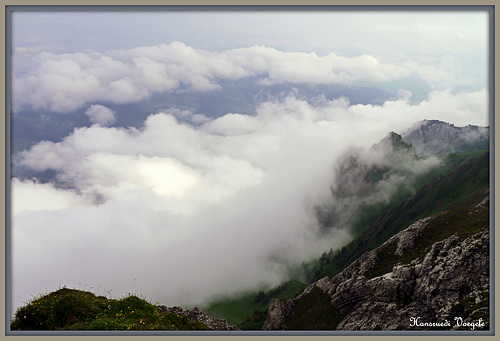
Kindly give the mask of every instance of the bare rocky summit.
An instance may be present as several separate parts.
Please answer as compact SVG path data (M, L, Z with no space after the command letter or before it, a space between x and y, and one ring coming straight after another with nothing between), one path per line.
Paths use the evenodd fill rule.
M414 147L418 156L427 155L441 155L456 152L469 152L480 149L488 149L489 143L489 127L481 127L472 125L468 125L464 127L458 127L452 124L436 120L425 120L415 124L402 134L403 140Z
M270 330L300 329L339 330L383 330L476 329L487 330L489 326L489 202L487 197L482 203L472 208L460 208L447 211L417 221L385 242L379 247L365 254L331 279L326 277L312 284L300 295L293 299L285 300L274 299L270 304L263 329Z

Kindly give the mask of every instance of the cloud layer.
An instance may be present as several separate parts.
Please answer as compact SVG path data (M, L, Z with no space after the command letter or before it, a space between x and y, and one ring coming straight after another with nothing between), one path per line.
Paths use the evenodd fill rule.
M41 292L56 289L58 285L102 287L120 296L134 288L154 300L169 305L198 304L215 295L235 293L247 289L276 284L286 278L286 266L313 257L327 249L340 246L349 239L349 229L335 230L329 235L319 238L313 207L328 202L335 162L348 146L369 147L391 131L402 132L415 122L423 119L438 118L460 125L487 120L486 92L455 95L442 91L418 105L410 105L406 99L387 102L382 106L362 105L351 106L343 100L327 101L314 105L292 97L260 104L255 116L228 114L195 126L177 120L178 111L159 112L148 117L141 129L98 126L78 128L59 143L43 141L18 156L18 165L40 171L52 169L57 171L56 185L13 179L13 297L15 306ZM194 114L184 110L183 118Z
M199 91L209 91L218 89L218 79L239 79L252 76L260 76L262 84L281 83L285 82L307 84L341 84L348 85L358 82L386 83L391 81L404 79L413 74L435 85L439 89L459 83L460 73L455 70L440 69L434 66L423 66L409 60L399 64L389 64L381 62L372 56L344 57L331 53L320 57L314 53L286 52L263 46L256 46L217 52L212 52L191 47L179 42L115 51L103 53L98 52L57 54L44 52L33 58L14 60L13 94L14 109L27 108L42 109L57 112L70 112L89 104L100 102L121 104L141 101L148 98L151 94L179 89L189 89Z

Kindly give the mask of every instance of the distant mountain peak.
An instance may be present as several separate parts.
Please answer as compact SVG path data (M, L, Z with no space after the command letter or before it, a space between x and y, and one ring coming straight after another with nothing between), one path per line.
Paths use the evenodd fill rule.
M450 123L437 120L423 120L412 125L408 130L401 134L403 141L415 148L417 155L441 155L455 152L460 153L470 152L480 150L487 150L489 147L489 127L481 127L474 125L468 125L464 127L458 127Z
M421 121L428 125L432 124L441 123L449 125L452 125L453 127L453 124L446 122L438 120L433 119L429 120L427 119L423 119L425 120Z

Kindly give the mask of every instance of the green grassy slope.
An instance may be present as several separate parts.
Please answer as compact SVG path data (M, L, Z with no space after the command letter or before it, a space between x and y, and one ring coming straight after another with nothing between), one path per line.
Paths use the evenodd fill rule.
M133 295L128 296L122 299L109 299L103 296L95 296L92 292L63 288L35 299L23 307L19 308L11 325L11 330L150 330L205 330L209 329L204 323L191 321L185 316L160 311L157 307L142 299Z
M359 236L339 251L308 264L306 268L309 274L309 282L313 282L326 276L332 277L363 254L379 246L395 234L404 229L417 220L444 210L463 206L467 207L477 204L484 196L489 187L489 152L464 155L452 155L446 156L445 166L439 170L433 171L434 175L441 173L429 181L414 195L408 199L392 205L375 221L366 224Z
M268 305L273 298L279 298L283 299L296 297L295 296L308 286L307 284L294 280L281 284L281 285L266 292L262 291L251 292L239 297L222 299L214 302L206 307L201 309L211 316L222 318L226 320L229 324L237 325L242 329L261 329L264 321Z

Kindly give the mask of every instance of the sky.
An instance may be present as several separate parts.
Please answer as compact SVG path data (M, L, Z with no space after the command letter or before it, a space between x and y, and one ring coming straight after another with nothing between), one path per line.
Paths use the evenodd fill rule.
M256 11L58 12L14 11L12 19L12 120L28 109L58 115L87 115L90 125L78 127L60 141L42 141L14 156L17 163L38 172L55 169L56 177L47 183L39 179L12 178L12 299L14 308L37 295L65 285L121 295L135 290L164 305L197 305L219 295L276 285L287 278L287 266L320 256L323 251L343 246L350 238L348 226L318 238L314 207L329 202L336 161L351 146L368 148L392 131L400 133L422 119L438 119L462 126L469 124L488 126L488 12ZM208 117L201 111L167 108L152 112L140 127L115 126L119 113L114 106L143 102L155 94L178 91L207 92L219 91L222 80L240 80L255 76L264 90L270 84L369 86L391 89L396 96L380 105L352 105L343 98L303 100L292 94L260 103L252 116L236 112L222 112L216 117ZM416 103L410 99L423 83L427 89L426 98Z

